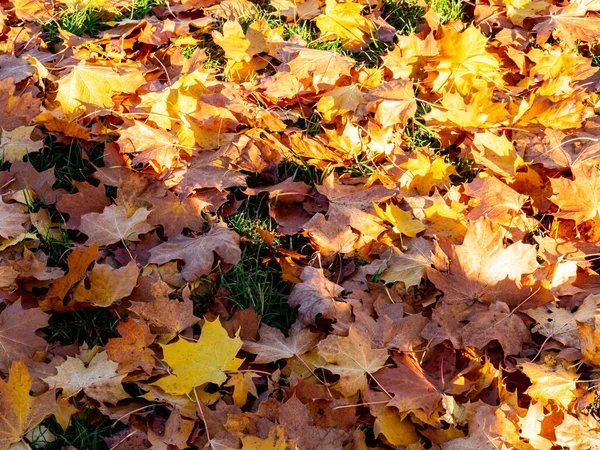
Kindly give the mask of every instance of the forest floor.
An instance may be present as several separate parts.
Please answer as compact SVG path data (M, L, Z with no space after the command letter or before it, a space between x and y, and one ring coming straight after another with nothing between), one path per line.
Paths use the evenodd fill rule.
M0 0L0 292L3 298L0 327L0 449L318 449L600 449L600 315L600 117L600 2L517 1L273 0Z

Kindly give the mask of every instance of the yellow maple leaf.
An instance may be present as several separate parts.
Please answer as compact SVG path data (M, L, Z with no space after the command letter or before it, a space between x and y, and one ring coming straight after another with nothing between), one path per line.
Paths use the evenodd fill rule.
M364 94L356 84L352 84L352 85L341 87L328 92L322 96L316 106L318 111L322 114L323 119L328 122L333 121L336 117L345 115L355 111L364 98Z
M191 342L181 339L172 344L162 345L165 360L172 369L172 374L153 383L169 394L183 395L189 393L193 388L206 383L214 383L220 385L228 379L224 371L236 371L244 360L235 357L242 346L242 340L238 337L230 338L218 319L212 322L206 321L202 329L201 335L197 342Z
M48 392L37 397L30 397L30 391L32 387L32 378L25 365L22 361L15 361L10 368L7 381L0 380L0 448L7 448L13 444L21 441L24 434L36 426L56 409L55 392Z
M522 369L525 374L531 380L532 384L525 393L532 398L547 404L548 400L552 400L564 408L567 409L572 400L576 397L574 392L576 388L579 377L575 370L568 370L559 364L553 367L547 364L539 364L528 362L522 363Z
M350 1L343 3L339 3L335 0L327 0L324 14L318 16L315 20L317 26L323 35L323 39L327 39L332 40L337 38L341 40L344 49L355 51L366 47L367 42L374 27L372 22L360 14L364 6L357 2Z
M441 187L450 184L450 175L456 175L457 173L453 165L446 163L443 157L435 156L433 161L426 155L417 151L416 158L412 158L400 166L408 170L401 178L400 183L403 189L411 190L415 189L419 194L424 195L428 194L433 187Z
M467 95L473 87L484 88L490 85L503 86L503 82L498 56L486 50L488 40L475 26L471 26L461 33L457 32L452 26L442 27L442 35L438 41L439 55L432 59L437 65L434 70L438 73L433 82L433 90L440 93L447 92L457 92L463 95Z
M517 153L511 141L510 142L504 134L498 136L490 132L475 133L473 143L475 148L472 149L473 158L477 163L485 166L489 169L505 178L512 178L515 174L517 169L521 167L525 164L521 157Z
M396 233L405 235L411 237L416 237L416 234L426 229L425 225L420 220L412 218L412 215L393 204L385 204L383 209L374 203L374 207L379 217L393 225L393 229Z
M58 90L56 96L56 100L65 114L71 114L80 109L91 109L106 108L114 106L112 96L118 93L132 93L146 81L138 64L106 65L83 63L76 66L65 76L58 80Z

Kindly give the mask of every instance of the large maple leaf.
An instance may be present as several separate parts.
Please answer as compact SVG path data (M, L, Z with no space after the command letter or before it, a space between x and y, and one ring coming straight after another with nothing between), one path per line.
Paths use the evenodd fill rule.
M516 306L532 294L533 290L521 283L523 275L533 273L539 266L536 260L536 250L534 246L520 242L514 243L505 248L503 239L506 234L505 230L484 217L472 223L462 245L455 245L442 238L435 250L434 268L428 269L428 277L444 294L444 302L449 304L470 303L477 301L488 304L499 300L511 306Z
M592 219L600 224L600 164L595 164L582 164L572 167L572 171L574 180L570 180L565 178L551 179L552 187L555 194L549 199L562 209L555 215L558 217L573 220L578 224Z
M99 246L104 246L122 242L136 241L140 240L139 235L151 231L154 227L147 223L146 219L151 212L145 208L139 208L130 216L128 216L125 206L111 205L104 208L103 213L98 213L92 212L84 215L81 219L80 231L89 236L88 243L96 242Z
M344 337L333 335L329 336L318 344L318 353L327 363L322 367L340 376L339 382L335 385L335 389L340 391L345 396L351 396L358 391L365 391L368 385L367 375L371 375L383 367L389 356L387 349L372 348L366 336L358 332L356 326L351 325L348 336Z
M172 374L153 383L161 388L167 393L181 395L187 394L194 388L206 383L214 383L220 385L228 379L224 371L236 371L244 360L235 357L242 346L242 340L237 336L233 339L228 336L227 332L222 326L219 320L211 322L207 321L202 328L201 336L196 343L181 339L172 344L162 345L165 360L173 370Z
M81 108L86 108L94 109L110 107L114 105L112 95L119 93L132 93L146 81L138 64L127 64L118 66L86 64L82 63L72 68L67 75L58 80L58 89L55 100L60 103L61 109L67 114L71 114Z
M159 264L174 260L183 260L186 264L181 273L186 280L191 281L202 275L208 275L212 269L215 261L214 252L218 254L226 264L237 264L241 257L241 251L239 247L239 235L224 225L216 225L208 233L196 237L178 236L152 249L149 262Z
M56 408L55 394L52 390L36 397L29 396L32 388L32 378L27 369L26 365L21 361L15 361L10 368L7 381L0 380L0 448L8 449L11 445L22 441L24 435L48 416L53 413Z
M6 307L0 314L0 370L6 371L13 360L25 360L32 357L36 352L44 349L48 344L44 339L36 334L36 330L48 326L49 315L45 313L38 308L28 309L24 309L20 300Z

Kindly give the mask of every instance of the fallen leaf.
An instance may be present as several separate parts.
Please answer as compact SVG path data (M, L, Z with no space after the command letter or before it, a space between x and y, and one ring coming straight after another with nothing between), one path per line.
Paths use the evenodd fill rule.
M32 378L27 369L26 365L21 361L15 361L10 367L7 380L0 380L0 418L3 422L0 426L0 448L13 448L13 444L21 442L24 435L35 427L56 410L55 393L51 391L36 397L30 396L30 392L32 385Z
M190 342L180 338L177 342L166 345L162 344L164 359L172 369L172 374L152 383L170 394L185 395L194 388L206 383L213 383L220 385L225 382L227 378L225 371L236 371L244 360L235 357L243 345L240 337L230 338L218 319L212 322L205 321L200 338L195 342Z

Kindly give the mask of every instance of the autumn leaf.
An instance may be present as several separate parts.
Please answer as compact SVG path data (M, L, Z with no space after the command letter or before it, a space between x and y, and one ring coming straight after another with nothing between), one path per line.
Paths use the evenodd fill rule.
M484 217L472 223L461 246L444 242L443 247L438 246L433 254L442 259L434 260L437 269L428 269L427 276L444 294L444 301L450 304L471 303L475 301L486 303L501 301L511 306L515 306L532 294L528 289L522 289L521 281L522 275L533 273L538 267L535 247L521 242L514 243L505 248L503 244L504 230Z
M316 319L319 315L325 318L345 321L349 319L350 310L350 306L339 298L339 297L344 288L331 282L325 278L321 270L308 266L303 269L300 277L302 282L295 285L288 300L289 304L293 307L299 306L299 318L305 325L314 324Z
M18 236L23 231L23 225L28 219L28 215L16 204L10 204L0 200L0 236L4 238L9 238Z
M241 254L239 246L239 236L234 232L230 230L223 223L213 227L208 233L195 237L178 236L152 249L149 262L159 264L174 260L183 260L185 264L182 274L185 279L193 280L200 276L210 274L215 261L214 252L219 255L225 263L235 264L239 261Z
M132 93L146 81L137 64L112 65L88 64L79 64L72 68L65 76L58 80L58 90L56 96L56 100L66 114L71 114L82 108L87 110L88 106L93 109L110 107L114 105L112 95L120 93Z
M155 336L152 335L148 326L144 321L137 322L130 318L125 321L121 322L117 325L117 330L122 337L109 339L105 347L108 358L119 363L119 373L128 373L140 366L146 373L150 374L155 365L155 360L153 351L147 347L155 341Z
M200 338L195 343L182 339L172 344L162 345L165 360L172 369L173 373L159 380L153 384L159 387L169 394L183 395L188 393L194 388L206 383L213 383L220 385L227 380L226 371L236 371L244 360L235 357L243 345L240 337L230 338L218 319L212 322L205 322Z
M582 223L589 220L600 221L600 199L596 195L596 190L600 183L600 166L596 164L580 164L571 169L573 174L574 180L570 180L565 178L551 179L552 187L554 195L549 199L561 208L556 217L573 220L578 224Z
M533 398L546 404L550 399L567 410L571 401L575 399L575 395L576 383L579 377L575 371L564 368L562 365L558 364L553 367L545 364L538 364L530 362L526 362L522 364L523 372L530 378L532 385L525 392Z
M264 324L261 327L259 331L260 339L258 342L244 341L243 346L244 350L257 355L254 362L260 364L275 362L282 359L288 359L295 356L299 356L313 349L319 340L319 335L310 331L310 329L303 328L300 322L296 322L291 329L288 338L279 330Z
M106 402L115 404L120 400L130 397L123 389L122 380L126 375L117 375L118 363L109 360L106 352L102 351L96 354L87 365L77 357L68 357L63 363L56 367L57 374L43 379L53 389L61 389L63 397L73 397L82 391L91 398L100 402Z
M367 106L369 110L375 111L375 121L384 127L393 126L397 124L406 125L409 119L413 117L417 109L417 104L415 96L413 83L409 81L399 80L394 80L389 82L382 84L372 89L367 93L366 98L369 102Z
M356 51L365 47L368 39L373 28L372 22L360 14L364 7L357 2L338 3L336 0L327 0L323 15L319 15L315 20L317 26L325 39L340 39L344 48Z
M33 356L38 351L44 350L48 344L44 339L36 334L36 330L48 326L49 315L37 308L29 309L24 309L20 299L5 308L0 314L0 370L6 372L13 361L25 360Z
M100 246L104 246L122 242L136 241L140 240L139 235L148 232L154 228L145 221L151 211L144 208L137 209L129 218L124 206L111 205L104 208L102 213L91 212L82 216L81 221L80 230L87 235L90 243L96 242Z
M0 159L5 162L12 162L16 160L23 160L23 157L29 153L39 151L43 145L42 141L33 141L31 138L31 134L35 127L22 126L10 131L0 129Z
M318 353L326 362L324 368L340 376L339 382L335 385L335 389L340 391L345 396L351 396L357 392L366 390L368 383L368 377L383 367L389 356L387 350L373 348L365 342L365 336L360 334L355 327L351 326L347 337L331 335L317 345Z
M181 301L169 298L170 289L167 284L162 281L158 281L151 286L150 291L153 300L145 302L132 302L130 309L138 315L150 321L151 327L155 333L164 336L164 341L170 341L179 333L192 326L201 319L193 314L194 310L192 301L188 299Z
M374 204L374 207L379 217L384 220L392 224L394 232L415 238L419 232L424 231L426 228L424 224L417 219L413 219L410 214L393 204L387 204L382 208Z
M130 295L137 282L137 276L139 272L136 262L132 260L125 266L114 270L110 265L102 264L96 264L92 270L88 272L87 280L78 284L72 291L72 297L75 302L86 303L92 304L96 306L107 307L120 300ZM89 288L85 286L89 281Z
M7 380L0 380L0 418L2 422L0 426L0 447L8 449L11 445L22 441L24 435L40 423L56 409L55 394L51 391L35 397L30 396L32 385L32 378L27 369L26 365L21 361L16 361L10 367Z

